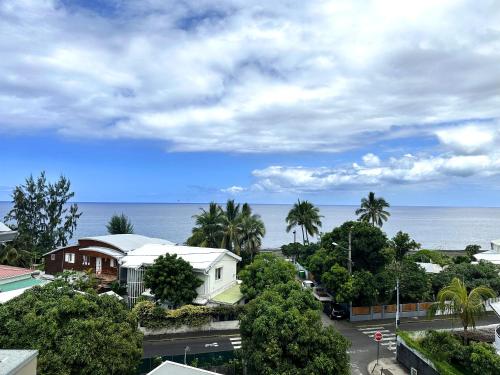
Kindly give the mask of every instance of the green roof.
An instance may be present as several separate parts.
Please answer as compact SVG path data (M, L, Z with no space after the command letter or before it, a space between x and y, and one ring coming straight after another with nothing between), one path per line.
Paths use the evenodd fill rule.
M217 303L219 303L231 305L237 304L240 300L244 298L244 295L241 293L239 284L236 284L231 287L227 289L223 292L217 295L210 300Z
M24 279L0 285L0 292L4 292L11 291L19 289L26 288L37 285L45 284L47 282L46 281L38 279L32 278L26 278L28 279Z

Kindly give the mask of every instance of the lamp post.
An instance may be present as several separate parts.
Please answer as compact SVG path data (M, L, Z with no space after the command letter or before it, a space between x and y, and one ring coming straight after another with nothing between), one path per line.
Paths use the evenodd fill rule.
M348 251L348 271L350 276L352 273L352 226L349 230L348 239L348 247L347 249L335 242L332 242L332 245L336 246L334 247L339 247L343 249Z
M184 350L184 362L185 366L187 364L186 362L187 356L187 352L190 351L190 347L188 346L186 346Z

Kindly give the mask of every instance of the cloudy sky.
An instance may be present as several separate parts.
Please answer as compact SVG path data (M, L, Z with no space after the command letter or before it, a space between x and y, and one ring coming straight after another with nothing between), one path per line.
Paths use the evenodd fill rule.
M79 201L195 202L220 201L230 197L251 202L288 203L300 197L324 204L355 204L371 189L397 205L500 206L500 7L496 1L319 1L99 0L1 0L0 13L0 200L8 200L11 189L27 176L45 170L52 179L63 173L70 178Z

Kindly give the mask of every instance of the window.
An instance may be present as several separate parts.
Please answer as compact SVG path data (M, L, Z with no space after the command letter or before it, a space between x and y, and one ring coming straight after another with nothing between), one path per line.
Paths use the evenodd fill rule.
M54 261L55 259L55 254L53 254L55 253L51 254L51 260Z
M75 263L75 254L73 253L65 253L65 262L70 263Z
M114 269L115 265L115 260L114 259L110 259L110 267L113 267Z
M83 255L82 265L90 265L90 256Z
M216 268L215 273L215 280L220 280L222 277L222 267L218 267L220 268Z

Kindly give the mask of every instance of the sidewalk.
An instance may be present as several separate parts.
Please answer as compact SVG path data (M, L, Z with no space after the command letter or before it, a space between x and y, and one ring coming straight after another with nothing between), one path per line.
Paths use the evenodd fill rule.
M383 375L408 375L408 370L401 365L393 358L380 358L377 366L376 364L377 360L373 361L369 364L367 369L369 374L378 375L382 374Z

